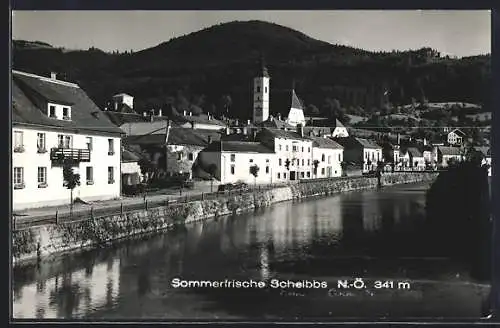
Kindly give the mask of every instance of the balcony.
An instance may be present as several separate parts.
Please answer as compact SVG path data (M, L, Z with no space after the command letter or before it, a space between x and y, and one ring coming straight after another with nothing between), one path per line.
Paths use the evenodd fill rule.
M81 162L90 162L90 150L86 149L62 148L51 148L50 158L53 164L62 164L66 162L73 164L77 164Z

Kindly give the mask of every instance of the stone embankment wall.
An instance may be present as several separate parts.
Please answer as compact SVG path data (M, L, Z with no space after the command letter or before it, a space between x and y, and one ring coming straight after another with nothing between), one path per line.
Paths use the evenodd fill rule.
M212 200L205 200L129 212L122 215L115 215L76 222L46 225L12 232L13 241L12 250L14 265L54 254L80 249L95 247L104 247L110 242L143 234L153 233L179 225L209 218L233 214L258 208L267 207L279 202L322 195L327 195L349 191L378 188L378 178L358 178L337 179L306 182L273 189L227 196ZM393 174L385 174L380 178L383 186L396 184L432 181L438 176L434 173L424 173L414 174L397 173Z

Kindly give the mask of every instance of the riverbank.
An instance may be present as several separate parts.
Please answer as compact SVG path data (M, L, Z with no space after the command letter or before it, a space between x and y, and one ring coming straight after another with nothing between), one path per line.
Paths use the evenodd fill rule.
M231 195L215 199L195 201L127 212L120 215L111 215L78 221L59 224L51 224L12 232L12 252L14 265L20 265L53 255L76 250L80 250L97 247L104 247L111 242L143 234L154 233L180 225L215 217L240 213L246 211L269 206L280 202L351 191L378 188L378 178L356 178L316 180L272 189L237 195ZM431 182L437 177L437 173L391 173L382 175L380 182L382 186L408 183Z

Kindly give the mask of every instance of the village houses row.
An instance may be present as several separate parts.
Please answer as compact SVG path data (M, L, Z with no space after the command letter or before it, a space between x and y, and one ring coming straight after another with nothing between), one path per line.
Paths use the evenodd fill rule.
M121 196L122 184L140 183L144 178L141 160L170 175L184 175L188 178L215 177L220 184L240 182L270 184L287 183L304 179L326 178L365 173L375 170L382 163L393 163L393 170L404 169L425 170L431 162L445 167L450 159L462 160L460 148L448 146L434 146L412 147L402 150L398 143L380 145L372 140L351 136L347 128L338 120L322 125L304 116L303 107L294 90L290 90L286 118L271 116L269 110L270 78L263 64L254 80L253 121L242 122L232 119L219 120L210 113L195 115L188 111L180 113L163 113L161 109L138 114L134 108L133 97L124 93L115 95L112 106L101 110L78 85L57 79L55 74L47 77L16 71L12 73L12 118L13 122L12 159L13 166L12 185L14 210L65 204L69 202L68 191L63 182L63 163L70 163L81 178L80 184L74 191L76 197L86 201L114 199ZM250 168L256 164L259 168L257 176L251 175Z

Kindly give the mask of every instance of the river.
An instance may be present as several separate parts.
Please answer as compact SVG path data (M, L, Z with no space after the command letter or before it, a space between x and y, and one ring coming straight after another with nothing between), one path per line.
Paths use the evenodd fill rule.
M451 318L478 318L489 287L471 282L464 266L438 252L445 239L434 239L425 228L425 194L428 184L413 184L390 187L375 191L361 191L297 202L286 202L252 213L200 222L169 232L116 244L108 248L60 256L29 267L16 268L13 277L13 314L15 318L165 319L324 320L380 317L398 319L442 317ZM171 281L175 278L188 281L203 281L262 282L266 287L241 288L175 287ZM319 285L325 288L293 288L289 285L276 288L276 282L288 285L288 281Z

